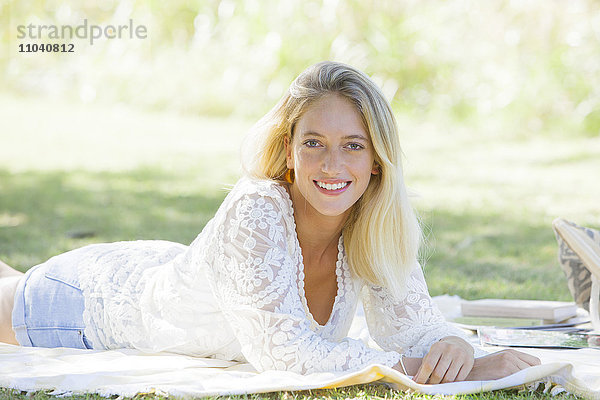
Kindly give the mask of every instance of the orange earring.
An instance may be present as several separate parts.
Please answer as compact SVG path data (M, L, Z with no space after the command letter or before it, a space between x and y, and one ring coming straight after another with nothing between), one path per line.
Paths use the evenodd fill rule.
M288 169L285 174L284 177L285 181L290 184L292 184L294 181L294 176L292 172L294 170Z

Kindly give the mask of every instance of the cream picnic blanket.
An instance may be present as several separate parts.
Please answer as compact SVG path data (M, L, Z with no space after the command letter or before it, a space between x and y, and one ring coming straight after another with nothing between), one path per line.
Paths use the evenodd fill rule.
M591 349L573 350L554 350L524 349L529 353L540 357L543 363L502 379L493 381L462 382L434 385L419 385L407 377L390 368L380 365L373 365L356 372L340 373L318 373L304 376L290 372L274 371L258 373L248 364L168 354L147 354L132 350L98 351L94 350L30 348L0 344L0 386L26 391L51 390L56 394L94 392L106 395L115 395L133 396L138 393L156 393L181 397L191 397L339 387L378 381L386 382L396 389L432 394L463 394L517 387L542 381L558 385L567 391L591 399L600 399L600 351ZM364 317L359 311L351 329L351 336L365 340L369 340ZM485 348L491 352L500 348ZM443 302L449 304L448 297Z

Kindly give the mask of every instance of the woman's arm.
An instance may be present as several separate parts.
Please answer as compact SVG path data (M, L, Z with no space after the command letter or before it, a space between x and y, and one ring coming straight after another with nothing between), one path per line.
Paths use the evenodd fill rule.
M471 368L464 366L457 372L456 368L447 368L448 360L454 360L450 353L446 353L437 365L425 364L423 358L404 358L403 362L406 369L407 374L414 377L415 382L423 384L433 384L460 381L490 380L499 379L517 372L531 366L540 365L540 361L537 357L511 349L507 349L475 359L471 364ZM400 363L393 367L393 368L403 373Z
M449 324L435 305L429 295L423 274L419 267L411 272L406 283L406 293L401 296L396 296L384 287L367 284L362 293L365 312L370 334L378 345L385 350L393 350L401 352L408 357L421 358L425 357L433 345L441 341L447 345L456 345L472 357L474 349L465 341L466 337L463 331ZM486 352L476 351L476 356L488 354ZM459 341L451 340L450 337L463 338Z
M401 298L397 299L386 288L368 285L363 295L363 300L370 333L376 342L385 350L390 351L394 350L405 354L404 362L408 375L414 376L417 383L435 383L450 382L471 379L495 379L509 374L527 366L540 364L538 359L513 350L486 355L482 350L475 351L467 341L463 332L446 321L430 298L422 271L418 268L413 271L407 281L407 293ZM402 372L401 364L397 364L395 368ZM474 358L475 352L484 357Z

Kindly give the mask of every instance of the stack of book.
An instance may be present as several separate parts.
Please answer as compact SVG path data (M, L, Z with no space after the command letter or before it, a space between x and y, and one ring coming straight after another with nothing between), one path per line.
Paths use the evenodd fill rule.
M516 327L545 326L559 324L572 318L577 315L577 307L575 303L567 302L511 299L482 299L471 301L463 301L461 305L462 317L454 321L455 322L467 325L482 326Z

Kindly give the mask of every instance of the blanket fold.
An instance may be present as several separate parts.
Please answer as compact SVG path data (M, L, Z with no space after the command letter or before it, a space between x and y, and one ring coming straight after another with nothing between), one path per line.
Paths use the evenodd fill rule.
M31 348L0 344L0 386L25 391L52 390L54 394L75 393L98 393L104 395L134 396L139 393L161 393L185 398L203 396L228 395L341 387L378 381L385 382L395 389L428 394L466 394L518 387L540 381L558 384L570 392L590 399L600 399L600 368L597 361L600 354L594 349L571 350L554 350L524 349L529 353L540 357L544 363L498 380L448 383L436 385L420 385L391 368L381 365L372 365L359 371L302 375L285 371L270 371L258 373L248 364L231 362L206 358L197 358L164 353L145 354L135 350L120 350L102 351L59 348L54 349Z

